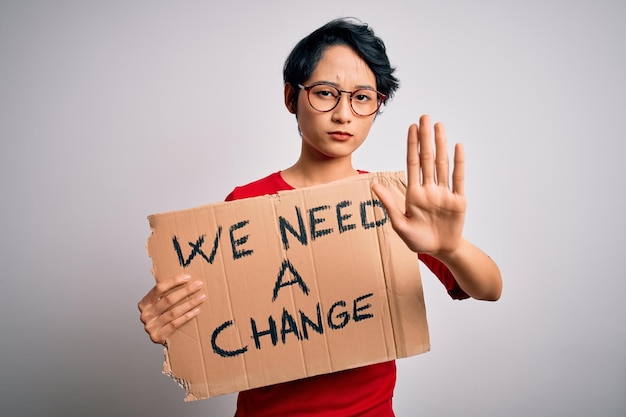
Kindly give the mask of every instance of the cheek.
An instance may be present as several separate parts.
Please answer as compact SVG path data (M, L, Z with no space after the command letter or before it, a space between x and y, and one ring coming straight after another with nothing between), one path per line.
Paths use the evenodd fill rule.
M301 99L298 102L298 107L296 113L296 118L301 129L301 130L308 129L315 129L320 119L324 117L325 113L320 113L315 111L308 106L308 103L303 103Z
M363 124L359 127L359 132L363 139L368 136L370 131L373 124L373 119L370 120L364 121L363 120Z
M302 136L310 139L315 137L319 134L318 129L319 124L315 122L314 117L306 112L298 112L298 116L297 120L299 129Z

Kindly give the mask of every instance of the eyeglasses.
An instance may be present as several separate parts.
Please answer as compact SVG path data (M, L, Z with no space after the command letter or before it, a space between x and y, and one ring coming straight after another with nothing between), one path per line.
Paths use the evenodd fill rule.
M299 89L306 91L308 100L313 109L320 112L328 112L336 108L341 98L342 93L349 94L349 100L352 111L357 115L362 116L369 116L377 112L386 97L385 95L373 89L365 88L352 91L341 90L332 85L325 83L318 83L310 86L306 86L298 84Z

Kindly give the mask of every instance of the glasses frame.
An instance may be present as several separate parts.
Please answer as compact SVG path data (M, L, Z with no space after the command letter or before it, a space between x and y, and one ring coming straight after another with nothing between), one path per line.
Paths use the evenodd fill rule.
M336 108L340 101L343 93L349 94L349 102L351 110L356 116L367 117L377 113L384 102L387 96L374 89L368 88L361 88L351 91L342 90L331 84L324 82L318 82L309 86L305 86L301 84L297 84L300 89L306 91L307 95L307 99L311 107L316 111L324 113L332 111ZM327 110L319 110L311 103L310 94L311 89L320 85L322 85L330 87L338 91L336 102L333 107ZM362 90L374 91L377 95L377 107L373 112L364 115L357 112L353 107L352 100L355 93Z

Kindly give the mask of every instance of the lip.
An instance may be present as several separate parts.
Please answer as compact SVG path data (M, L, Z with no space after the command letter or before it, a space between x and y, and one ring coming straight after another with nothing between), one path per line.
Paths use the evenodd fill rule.
M339 131L333 131L328 133L333 139L341 141L346 141L350 139L353 135L347 132Z

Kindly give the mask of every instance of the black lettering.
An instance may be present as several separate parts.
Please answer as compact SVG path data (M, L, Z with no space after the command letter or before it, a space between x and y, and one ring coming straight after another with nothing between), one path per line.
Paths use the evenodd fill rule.
M276 346L278 340L275 320L269 315L268 321L269 325L269 329L262 331L258 331L256 324L256 321L252 318L250 319L252 332L253 333L252 337L255 341L255 345L257 349L260 349L261 347L259 338L262 336L269 335L271 336L272 345Z
M286 340L286 335L289 333L294 333L294 334L298 340L301 340L301 335L299 334L296 322L291 314L283 307L281 326L281 340L284 345Z
M369 309L372 305L368 303L359 307L358 304L359 302L373 296L373 293L369 293L359 297L354 300L353 307L353 320L356 322L374 317L372 313L358 314L362 311Z
M353 215L350 213L342 214L342 209L351 206L352 202L347 200L341 202L336 205L336 212L338 225L340 233L346 232L352 230L356 228L356 224L350 224L344 225L344 221L348 220Z
M306 316L304 312L300 311L300 317L301 321L302 333L303 338L308 340L308 333L307 326L311 327L315 332L319 334L323 334L323 326L320 305L319 301L316 305L317 322L313 322L308 316Z
M360 203L360 208L361 222L364 229L368 229L381 226L385 224L387 220L387 213L382 204L379 200L368 200ZM384 215L383 218L374 222L368 222L367 215L367 211L366 209L368 206L373 207L378 207L382 210Z
M333 315L334 311L338 306L345 307L347 302L340 300L332 305L328 312L327 319L328 324L331 329L340 329L344 327L348 323L350 319L350 314L346 311L342 311L334 317L339 318L342 320L336 325L333 321Z
M298 207L295 207L298 222L299 230L299 234L286 219L279 215L279 226L283 245L285 249L289 249L289 244L286 233L287 229L303 246L307 246L307 236L305 227L303 219L300 211Z
M221 348L217 343L217 338L222 331L229 327L233 325L233 321L231 320L225 322L213 331L211 338L211 344L214 352L219 355L223 357L233 357L245 353L247 350L247 345L241 348L236 350L226 350Z
M208 263L212 264L215 258L217 251L221 234L222 228L223 227L219 226L214 240L213 247L211 253L208 257L201 248L203 244L206 235L202 235L197 239L195 244L191 242L187 242L192 249L190 254L186 260L184 258L181 247L176 236L173 237L173 244L174 248L177 253L180 265L183 267L187 267L197 254L204 258Z
M249 249L245 250L238 251L236 246L240 246L244 244L248 241L249 235L245 235L237 239L234 238L234 231L241 228L245 226L249 223L249 219L238 223L230 227L230 238L233 256L234 261L235 260L245 256L251 255L254 251Z
M273 292L273 296L272 301L273 302L277 299L278 293L281 287L292 285L297 283L305 295L309 295L309 290L299 274L292 265L289 260L284 260L279 271ZM288 268L294 278L290 281L288 281L283 283L283 276Z
M330 206L324 205L313 208L309 210L309 216L310 226L311 240L315 240L316 238L331 234L333 230L332 228L317 230L316 225L325 222L326 219L324 217L320 218L316 218L315 213L325 210L330 209Z

